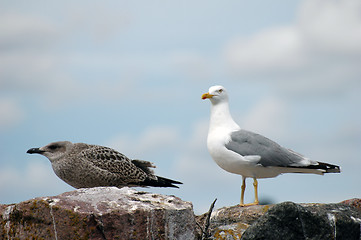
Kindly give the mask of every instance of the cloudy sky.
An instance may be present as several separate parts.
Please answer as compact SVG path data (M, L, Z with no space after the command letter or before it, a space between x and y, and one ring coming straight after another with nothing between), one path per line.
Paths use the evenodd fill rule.
M360 0L250 1L187 1L62 1L57 3L45 1L1 1L0 18L0 203L14 203L41 196L55 195L74 189L56 177L48 160L40 155L26 155L27 148L43 146L52 141L65 140L110 146L130 157L154 162L157 166L156 174L184 182L180 189L145 189L154 192L175 195L193 203L196 213L206 212L214 198L218 198L217 207L239 204L241 177L225 172L216 165L208 154L206 143L210 103L201 99L201 94L207 92L209 87L216 84L226 86L230 95L230 107L235 119L243 128L260 133L315 160L341 165L342 173L322 176L290 174L259 181L260 199L275 202L289 201L302 202L336 202L361 196L361 107L361 4ZM249 179L246 194L246 202L253 202L253 187Z

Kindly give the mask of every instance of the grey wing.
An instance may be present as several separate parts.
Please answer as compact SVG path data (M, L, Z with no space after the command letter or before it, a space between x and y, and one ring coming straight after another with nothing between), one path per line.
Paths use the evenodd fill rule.
M240 130L232 133L230 142L225 145L227 149L235 152L243 156L259 156L257 163L263 166L268 166L291 167L304 166L304 162L301 160L306 160L302 155L287 149L283 147L269 139L263 136L249 131L244 130Z
M85 159L90 162L95 166L99 168L115 174L126 182L140 182L145 180L148 176L148 174L134 164L131 159L128 158L124 155L110 148L94 145L90 145L90 147L80 152L81 156Z

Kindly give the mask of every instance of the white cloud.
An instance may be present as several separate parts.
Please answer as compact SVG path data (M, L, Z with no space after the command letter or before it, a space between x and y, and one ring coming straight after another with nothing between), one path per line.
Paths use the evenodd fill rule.
M32 99L36 98L43 104L45 109L49 109L49 105L65 105L74 99L81 100L84 96L87 100L99 95L103 96L107 100L114 100L114 96L121 96L115 93L124 86L124 81L131 82L135 78L120 78L125 80L119 84L119 81L107 80L108 76L100 77L95 83L91 80L79 77L78 73L87 70L91 69L98 74L99 70L106 72L111 72L110 69L118 68L120 64L114 64L120 59L115 59L111 57L104 58L98 54L93 54L85 56L80 54L81 61L79 65L79 53L73 52L69 49L61 51L62 47L69 41L72 36L73 31L81 32L82 27L87 24L85 20L94 19L93 15L87 15L87 19L80 18L71 23L64 23L57 25L54 21L55 19L47 16L20 14L22 13L9 13L0 15L0 46L2 53L0 56L0 92L5 91L21 99L25 94L32 97ZM112 34L106 28L117 14L114 13L111 18L109 15L107 19L99 18L90 22L89 28L95 27L95 35L101 35L98 31L104 31L101 37L107 38L103 34ZM95 7L91 10L96 11ZM126 62L125 57L122 61Z
M121 7L114 7L114 5L111 7L105 4L101 3L89 3L85 5L81 3L73 3L70 8L63 9L62 13L68 15L67 21L65 25L66 29L69 35L86 34L92 38L95 42L101 45L105 43L109 40L114 37L118 34L130 29L127 27L132 24L132 19L129 13L124 5Z
M87 7L89 11L85 14L79 14L78 9L84 6L67 9L62 4L59 11L67 16L64 22L57 22L57 17L38 14L31 15L18 13L4 14L0 17L0 46L3 51L0 57L0 91L6 91L22 99L25 94L40 103L45 110L54 109L60 106L69 106L69 102L75 103L82 101L87 102L97 97L97 101L113 102L130 97L139 98L139 96L146 98L145 94L153 94L152 98L147 98L157 101L164 97L145 90L145 85L149 89L154 84L143 84L149 80L173 77L175 72L179 79L204 79L209 78L209 63L205 57L192 51L174 49L163 51L146 51L135 49L123 51L124 46L120 43L114 42L123 32L130 20L129 13L115 11L106 7L95 4ZM137 43L128 39L126 45L131 43L133 48ZM130 96L136 91L143 93L136 96ZM108 47L113 46L110 52Z
M15 126L21 122L24 117L24 112L17 102L11 99L7 99L3 98L4 99L0 99L0 130L3 130L11 128Z
M140 152L151 152L156 151L160 149L166 149L172 147L173 147L177 144L179 136L179 134L176 128L172 127L163 126L159 126L157 127L153 127L146 130L139 141L137 145Z
M275 97L270 97L263 99L251 109L251 111L245 115L245 116L242 120L242 128L256 132L263 134L261 135L277 137L279 139L285 138L288 134L289 127L288 120L289 120L288 116L289 110L287 104L280 99Z
M35 90L41 88L46 89L47 83L52 79L50 76L54 77L54 70L58 64L56 56L50 50L55 44L60 35L56 30L56 26L53 25L49 19L41 18L37 16L12 13L8 13L0 15L0 46L2 53L0 56L0 83L1 89L21 91L26 90Z
M186 78L191 79L188 81L197 81L210 79L215 70L212 65L211 61L201 54L194 51L187 50L179 51L180 50L170 53L168 57L164 56L166 60L171 63L175 70L185 75Z
M40 18L36 16L19 14L13 13L9 13L0 15L0 46L3 51L9 50L13 50L15 48L23 50L28 48L32 48L36 47L41 49L48 45L54 42L58 36L55 26L47 19Z
M361 9L361 1L353 0L340 1L308 0L301 3L297 17L292 25L274 27L263 30L253 35L242 37L237 37L229 41L225 48L225 56L234 72L243 79L262 80L272 82L274 86L290 96L297 96L305 94L317 94L324 93L332 95L345 89L356 85L360 87L359 77L361 73L360 67L361 61L361 17L359 13Z
M303 35L308 44L309 44L315 49L322 50L326 52L331 53L358 55L361 54L361 17L360 13L361 9L361 1L356 0L330 1L326 0L305 0L301 6L298 16L297 26L299 30Z
M55 70L58 63L58 61L55 56L47 53L38 52L38 53L25 52L21 53L15 52L11 52L9 53L5 53L0 56L0 75L1 79L0 84L3 89L21 91L26 90L35 91L44 88L41 90L48 90L50 84L57 82L52 79L56 78L58 71ZM51 79L50 76L54 76Z
M44 18L34 15L29 15L13 13L0 15L0 46L2 50L0 57L0 89L19 98L26 94L32 94L38 98L44 103L57 102L60 97L63 100L73 93L74 85L70 80L69 76L60 68L64 62L64 57L55 50L58 42L63 36L61 30L48 18ZM43 96L47 100L41 99Z
M226 57L229 61L232 67L240 71L252 72L261 70L262 71L267 70L269 71L290 69L298 67L303 64L305 60L303 56L303 43L299 32L292 26L285 27L282 27L270 29L249 37L237 38L231 41L226 48Z
M179 147L180 135L178 129L174 127L168 126L152 126L147 129L143 132L137 137L132 137L125 135L121 134L112 138L106 145L116 149L122 152L131 158L142 158L146 156L162 153L166 152Z

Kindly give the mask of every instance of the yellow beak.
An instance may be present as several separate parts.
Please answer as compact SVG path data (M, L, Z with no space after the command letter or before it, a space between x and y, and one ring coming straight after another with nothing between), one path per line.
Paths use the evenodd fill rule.
M202 95L202 98L203 100L208 98L212 98L214 95L207 93L206 93Z

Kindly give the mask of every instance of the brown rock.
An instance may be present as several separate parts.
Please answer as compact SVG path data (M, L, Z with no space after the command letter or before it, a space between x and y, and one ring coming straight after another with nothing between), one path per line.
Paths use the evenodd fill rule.
M79 189L53 197L37 198L17 204L5 205L0 205L0 239L106 239L195 239L195 220L191 203L183 201L177 197L141 192L128 188L119 189L115 187L97 187L99 188Z
M242 207L238 205L234 206L221 208L212 212L211 217L211 222L209 230L211 236L215 237L215 239L228 239L227 236L230 237L231 236L235 239L240 239L241 236L246 229L269 209L271 205L258 205L246 207ZM206 213L202 215L197 217L197 221L202 227L206 217Z
M347 200L340 202L343 204L349 205L355 208L359 211L361 211L361 199L355 198Z

